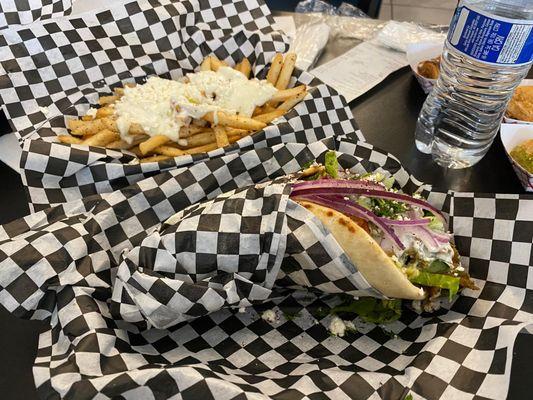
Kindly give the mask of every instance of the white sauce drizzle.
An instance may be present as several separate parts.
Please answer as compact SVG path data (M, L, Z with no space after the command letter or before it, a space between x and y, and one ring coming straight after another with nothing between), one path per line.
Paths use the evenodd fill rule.
M273 85L265 80L247 79L245 75L229 67L221 67L217 72L211 71L203 71L187 74L184 81L176 81L153 77L149 78L145 84L124 88L124 94L115 106L115 114L117 118L117 127L123 139L129 139L128 131L131 124L140 124L149 136L164 135L175 141L179 141L179 131L181 127L190 124L191 118L200 119L207 113L213 111L215 126L218 122L218 111L250 117L257 106L261 106L268 102L277 91Z

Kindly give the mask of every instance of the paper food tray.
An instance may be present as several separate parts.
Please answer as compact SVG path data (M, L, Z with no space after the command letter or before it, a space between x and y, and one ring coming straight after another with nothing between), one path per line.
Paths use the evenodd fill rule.
M432 90L438 79L429 79L423 76L418 73L418 66L420 62L436 58L437 57L442 54L443 47L443 43L433 41L431 42L421 42L408 45L406 55L410 66L417 80L426 94L429 94Z
M22 143L21 171L32 211L93 194L113 191L163 170L191 165L200 160L247 149L265 147L284 142L312 142L328 136L345 134L357 130L353 117L343 98L336 91L304 72L297 72L290 83L300 82L311 86L307 98L283 117L270 124L266 129L225 148L194 156L184 156L161 162L131 166L132 154L125 151L56 143L55 135L65 133L65 116L82 116L91 104L96 104L99 94L109 93L110 88L132 81L140 82L152 74L173 79L195 69L206 55L213 54L232 65L247 56L253 64L253 73L261 77L275 53L288 51L288 42L285 36L272 30L273 20L267 7L262 1L250 0L227 2L212 0L196 1L141 0L115 4L108 10L24 26L6 30L4 36L6 42L1 63L8 75L0 91L6 114Z
M70 14L72 10L72 2L76 0L28 0L24 1L10 0L3 0L1 6L0 11L0 29L4 29L11 25L29 24L35 21L59 17Z
M283 248L285 216L289 218L286 186L263 183L293 172L336 146L341 166L362 171L378 170L393 175L406 193L420 188L420 183L404 170L396 158L363 142L354 143L331 138L309 145L292 143L227 155L193 165L185 171L172 170L147 178L119 191L91 196L33 214L0 228L1 280L0 303L18 317L50 320L51 328L41 334L34 373L39 398L88 398L169 398L179 393L183 398L219 398L222 391L229 399L237 396L259 398L320 396L326 398L404 398L408 392L415 398L443 399L461 397L506 398L516 335L533 324L527 275L532 266L533 199L526 195L439 193L424 185L422 195L447 214L462 261L481 290L464 290L454 303L436 313L419 315L406 308L401 319L384 328L356 320L357 331L342 338L329 336L326 328L331 320L319 311L334 305L336 299L315 292L289 291L275 283L295 272L284 268L278 249ZM321 292L333 293L339 265L320 250L332 237L306 242L294 223L290 229L310 261L308 272L321 277ZM181 210L179 230L184 240L168 240L160 224ZM274 307L279 319L270 324L261 319L261 311ZM243 313L226 308L266 301L273 296L275 301L246 308ZM170 252L181 262L165 262ZM282 316L289 309L293 316Z

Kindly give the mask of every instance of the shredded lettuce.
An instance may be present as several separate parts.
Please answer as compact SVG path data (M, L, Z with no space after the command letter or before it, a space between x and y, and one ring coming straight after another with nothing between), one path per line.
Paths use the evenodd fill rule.
M401 300L383 300L370 297L356 299L352 299L332 309L332 313L340 313L344 312L349 313L354 313L361 317L364 321L377 324L385 324L395 321L401 317Z
M426 272L430 272L436 274L449 272L451 268L450 267L447 263L439 259L435 259L437 260L433 260L425 270Z
M410 276L409 279L412 283L418 284L424 286L433 287L437 287L449 290L449 296L450 300L456 295L459 289L460 278L448 275L432 273L431 272L419 271L419 273L415 275Z
M372 204L372 199L369 198L365 196L359 196L356 201L359 205L369 210L372 210L373 202Z
M393 178L392 176L384 179L383 179L382 183L384 184L387 189L391 189L393 186L395 182L394 176Z
M304 180L309 181L316 180L324 178L325 174L323 172L320 171L312 175L305 178L304 179Z
M314 160L311 160L307 162L302 165L302 169L306 169L312 166L314 162Z
M327 175L328 175L332 178L337 178L338 176L338 172L339 166L337 158L336 153L335 151L328 151L325 155L325 164L324 164Z
M428 228L434 231L444 232L445 230L443 223L443 222L434 216L431 216L429 217L431 221L428 225Z

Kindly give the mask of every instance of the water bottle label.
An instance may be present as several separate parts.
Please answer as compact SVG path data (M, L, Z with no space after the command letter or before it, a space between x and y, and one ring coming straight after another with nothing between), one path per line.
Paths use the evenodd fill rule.
M458 51L476 60L492 64L507 65L515 65L526 64L533 61L533 21L515 20L501 17L497 17L471 7L461 5L457 8L453 18L447 40Z

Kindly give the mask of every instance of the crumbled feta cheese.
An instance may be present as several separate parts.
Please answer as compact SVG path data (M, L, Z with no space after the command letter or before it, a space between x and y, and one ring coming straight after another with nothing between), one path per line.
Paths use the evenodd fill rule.
M269 310L264 311L261 316L262 319L270 323L271 323L275 322L278 318L276 313L273 309L269 309Z
M89 109L86 113L87 116L92 116L90 117L95 118L97 113L97 109L93 108L89 108Z
M331 320L330 319L329 330L332 335L343 337L347 331L355 331L356 329L354 323L350 321L343 320L337 316L333 316Z
M333 316L330 322L329 326L329 330L333 335L343 337L345 334L346 326L342 319L337 316Z

